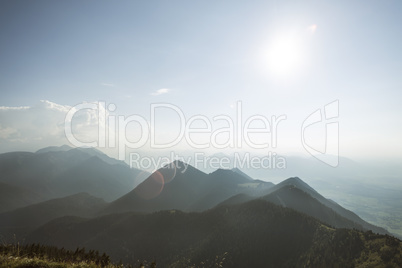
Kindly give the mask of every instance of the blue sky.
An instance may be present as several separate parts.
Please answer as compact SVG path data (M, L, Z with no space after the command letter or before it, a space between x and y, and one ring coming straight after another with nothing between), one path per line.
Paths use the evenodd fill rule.
M401 1L0 1L0 103L9 118L14 118L10 107L37 107L41 99L63 106L73 106L84 101L103 101L117 105L116 113L124 115L139 114L149 119L150 103L164 102L176 105L189 117L198 113L210 117L221 114L234 115L233 105L241 100L246 115L287 115L287 121L280 127L278 151L291 154L304 152L300 142L300 125L309 114L335 100L339 100L339 135L341 155L356 159L365 159L376 155L384 159L402 160L402 107L400 103L402 93L402 19L400 12L402 5ZM1 151L33 147L23 137L25 132L19 132L19 142L10 143L10 135L17 127L0 112ZM275 60L283 63L289 61L289 66L279 72L280 65L267 55L274 49L276 43L280 49L289 45L286 55L295 54L293 59L281 58ZM284 37L288 43L280 42Z

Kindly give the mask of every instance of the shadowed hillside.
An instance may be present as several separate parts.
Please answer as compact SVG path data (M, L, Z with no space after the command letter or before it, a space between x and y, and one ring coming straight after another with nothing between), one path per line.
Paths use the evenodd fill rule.
M90 217L95 214L107 204L102 199L94 197L86 193L80 193L68 197L49 200L22 208L0 214L0 235L3 240L13 241L14 237L21 238L36 228L46 223L51 220L67 215L71 216Z
M213 173L207 174L185 163L176 161L154 172L142 183L129 193L117 200L111 203L104 213L133 211L142 212L150 212L162 210L173 209L188 211L202 211L213 207L228 198L239 193L247 193L255 196L262 195L268 189L272 187L273 183L258 181L251 181L248 177L230 170L219 169Z
M333 229L313 218L290 209L278 206L263 200L256 200L239 205L224 206L200 213L185 213L175 210L146 214L129 213L105 216L88 220L72 217L61 218L50 222L35 231L27 239L28 243L32 241L74 249L78 245L106 252L115 260L122 258L127 264L138 259L151 259L163 267L211 266L217 259L223 262L223 267L303 267L307 266L322 267L352 267L373 260L376 265L402 265L401 241L391 237L371 234L349 229Z
M70 148L65 146L63 147L57 147L45 148L35 153L23 152L17 152L0 154L0 183L6 184L8 188L14 187L13 191L15 195L2 196L2 201L1 211L11 210L26 205L49 199L62 197L82 192L86 192L97 197L110 201L117 199L137 186L149 174L136 169L132 169L123 162L109 157L95 149L89 148ZM21 196L21 191L26 191L25 202L14 202L16 196Z

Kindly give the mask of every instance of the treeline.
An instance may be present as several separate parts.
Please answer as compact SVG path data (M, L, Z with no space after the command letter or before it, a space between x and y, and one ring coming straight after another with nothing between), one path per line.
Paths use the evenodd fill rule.
M102 255L97 251L92 250L86 251L85 248L77 248L75 251L67 250L63 248L59 248L52 246L47 246L36 244L27 245L11 244L6 245L0 245L0 255L7 256L23 258L37 258L41 259L55 262L72 263L78 263L82 262L91 263L95 264L101 267L107 266L111 264L110 257L104 253Z
M59 268L66 267L81 267L96 268L100 267L111 268L156 268L156 262L139 261L135 264L124 264L120 261L117 265L112 263L109 256L105 253L100 254L98 250L90 250L88 251L84 248L78 248L75 250L68 250L64 248L60 248L53 246L48 246L37 244L22 245L18 244L0 244L0 268L5 267L9 268L46 267L52 268L55 267Z

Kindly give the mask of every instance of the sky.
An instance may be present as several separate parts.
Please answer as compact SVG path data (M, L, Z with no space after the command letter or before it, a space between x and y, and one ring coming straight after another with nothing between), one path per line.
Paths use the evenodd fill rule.
M102 150L116 153L108 141L112 131L120 145L140 144L144 138L144 144L131 150L164 152L190 150L215 152L252 151L259 154L273 152L288 155L332 154L358 160L402 162L402 75L402 15L402 2L398 1L22 1L0 1L0 153L18 150L34 151L46 146L68 144L72 140L66 140L66 115L78 104L96 104L98 108L80 110L70 118L73 125L72 130L77 140L84 142L95 141L101 114L107 119L101 128L106 130L106 143ZM230 117L236 126L244 127L248 118L256 119L248 124L249 128L262 128L270 126L266 132L250 134L249 144L233 127L234 139L229 132L219 134L215 147L211 142L211 132L230 126ZM150 140L152 129L158 142L166 144L182 133L180 126L207 129L183 137L177 145L155 149ZM321 111L321 121L311 125L305 123L317 110ZM152 108L155 113L155 128L151 126ZM241 105L242 123L236 118ZM254 146L269 143L264 149ZM282 118L273 129L275 119ZM121 122L115 129L113 122ZM208 133L208 119L211 124Z

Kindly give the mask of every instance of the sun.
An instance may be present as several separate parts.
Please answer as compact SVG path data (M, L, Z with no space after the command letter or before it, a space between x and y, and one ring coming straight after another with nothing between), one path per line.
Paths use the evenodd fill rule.
M303 46L301 40L295 36L288 35L284 35L273 38L271 43L266 54L268 63L269 71L277 75L287 75L295 72L300 69L303 63Z

